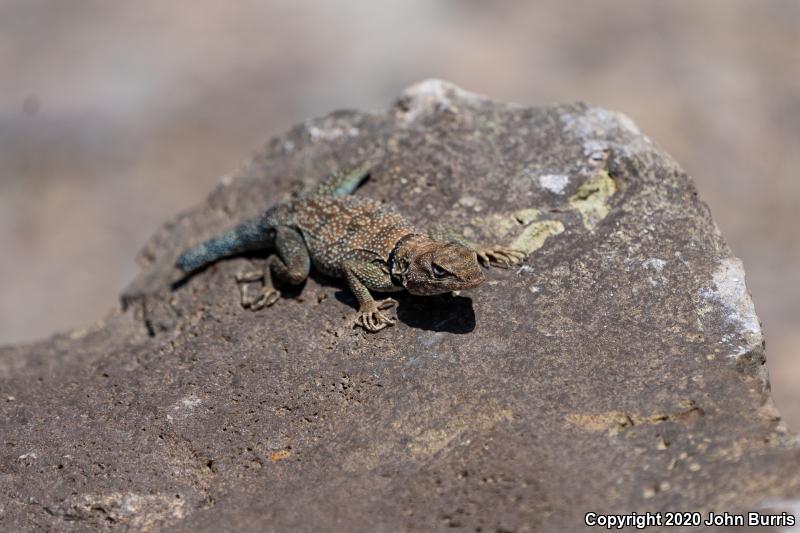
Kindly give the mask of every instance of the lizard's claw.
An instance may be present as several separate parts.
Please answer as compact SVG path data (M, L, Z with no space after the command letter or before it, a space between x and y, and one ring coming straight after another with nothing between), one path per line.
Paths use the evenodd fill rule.
M508 268L514 265L521 263L527 255L524 251L519 250L502 246L487 246L477 250L477 256L480 263L485 267L491 267Z
M260 292L258 299L250 305L250 309L254 311L262 309L262 308L271 306L277 302L280 298L280 292L271 287L263 287Z
M256 270L258 271L238 272L235 277L237 282L242 283L247 283L264 280L265 275L263 270Z
M388 326L392 326L396 323L394 319L381 312L381 311L392 307L397 303L393 298L386 299L373 302L361 308L355 320L353 327L360 326L370 332L376 332Z

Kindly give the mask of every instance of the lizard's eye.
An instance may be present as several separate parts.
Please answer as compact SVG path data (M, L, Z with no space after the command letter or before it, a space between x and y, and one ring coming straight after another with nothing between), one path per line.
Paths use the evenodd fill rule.
M450 275L450 273L445 269L438 265L434 263L432 265L432 271L435 277L439 278L443 278Z

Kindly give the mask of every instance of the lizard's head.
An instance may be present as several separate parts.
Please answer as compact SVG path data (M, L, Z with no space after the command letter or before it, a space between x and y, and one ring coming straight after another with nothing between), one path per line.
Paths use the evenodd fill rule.
M413 235L399 243L393 258L392 275L399 281L409 293L417 295L432 295L473 288L481 284L485 278L477 259L475 251L461 244L437 241L421 235Z

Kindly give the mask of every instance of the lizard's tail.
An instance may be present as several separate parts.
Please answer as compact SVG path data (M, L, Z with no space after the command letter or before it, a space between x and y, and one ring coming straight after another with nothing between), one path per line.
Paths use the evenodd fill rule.
M197 270L224 257L240 253L266 248L272 244L269 238L269 227L262 216L245 222L224 233L186 251L177 258L176 265L181 271L187 274Z

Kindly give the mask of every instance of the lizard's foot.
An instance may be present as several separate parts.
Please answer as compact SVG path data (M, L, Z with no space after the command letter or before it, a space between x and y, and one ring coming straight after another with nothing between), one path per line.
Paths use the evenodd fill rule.
M502 246L482 246L476 250L478 261L485 267L491 267L508 268L514 265L521 263L527 255L524 251Z
M265 274L263 270L254 270L256 271L241 272L237 273L235 277L238 283L247 283L264 280Z
M277 302L280 297L280 292L270 286L265 286L261 288L256 298L252 298L249 293L247 284L241 284L241 293L242 297L241 302L242 307L255 311L272 305Z
M360 326L370 332L376 332L388 326L392 326L396 323L394 319L381 312L381 310L388 309L397 304L396 300L388 297L387 299L371 302L360 309L353 326Z

